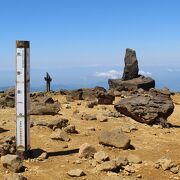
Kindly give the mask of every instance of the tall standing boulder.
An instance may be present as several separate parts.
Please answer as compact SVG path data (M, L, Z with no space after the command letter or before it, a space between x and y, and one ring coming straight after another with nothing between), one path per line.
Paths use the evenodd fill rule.
M125 56L124 60L125 64L124 71L123 75L122 80L130 80L134 78L137 78L138 76L139 69L138 66L138 61L136 56L136 52L133 50L128 48L127 47Z

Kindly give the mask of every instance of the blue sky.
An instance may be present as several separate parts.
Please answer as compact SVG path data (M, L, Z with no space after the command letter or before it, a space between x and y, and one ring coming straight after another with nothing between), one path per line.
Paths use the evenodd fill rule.
M47 70L52 76L55 84L72 84L87 85L105 81L110 77L113 77L113 71L118 78L123 68L125 48L129 47L136 50L140 68L146 74L152 75L162 86L171 86L176 89L179 87L173 87L172 83L180 78L179 74L180 70L180 54L179 50L180 46L180 0L96 0L32 0L28 1L20 0L2 0L0 3L0 70L1 74L0 81L1 85L14 84L15 56L15 40L29 40L31 43L31 83L35 86L44 86L43 77Z

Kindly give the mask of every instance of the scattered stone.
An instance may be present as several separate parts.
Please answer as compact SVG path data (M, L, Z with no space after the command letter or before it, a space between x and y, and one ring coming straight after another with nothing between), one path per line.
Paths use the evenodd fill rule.
M113 102L115 98L114 95L106 91L106 89L102 87L97 87L93 88L84 88L70 91L71 94L70 95L71 99L76 100L85 100L92 101L97 100L98 104L103 104L107 105L108 104L112 104L112 102Z
M70 141L70 139L67 133L64 131L60 129L56 129L50 136L51 139L56 140L66 141L66 142Z
M77 160L76 159L75 164L81 164L81 161L79 160Z
M97 151L95 147L94 146L87 143L83 144L82 144L79 149L79 157L82 158L89 158L94 156L94 155Z
M118 167L115 160L110 160L112 161L106 161L102 163L97 165L96 168L97 171L117 171Z
M135 131L139 129L134 125L130 125L128 126L130 130L131 131Z
M33 126L48 126L48 122L40 120L36 121L37 120L31 120L32 127Z
M82 119L89 121L96 120L97 120L97 119L96 115L83 114Z
M115 96L112 94L104 93L102 93L97 96L98 102L98 104L105 105L103 104L108 105L114 104L113 103L114 99L115 101Z
M77 132L75 125L69 125L63 129L66 133L73 134L78 134L78 130Z
M36 159L39 161L43 161L48 158L48 153L46 152L42 152L42 154Z
M158 160L155 162L155 167L157 168L162 167L163 170L168 170L174 166L174 165L171 160L172 159L162 158Z
M94 167L98 166L97 165L97 161L94 159L90 160L89 161L90 165Z
M118 103L115 105L115 109L119 112L125 115L130 117L139 122L149 124L160 124L164 126L167 126L166 121L167 117L171 115L174 109L173 101L172 100L170 96L162 93L161 91L153 89L150 89L150 91L146 92L146 95L141 93L142 94L138 94L131 96L133 97L123 99Z
M8 136L0 138L0 156L3 156L9 154L14 154L16 150L16 143L15 136Z
M27 178L20 174L12 173L8 174L7 173L4 177L4 180L27 180Z
M97 130L93 127L88 127L87 130L94 131L95 131Z
M142 176L143 175L139 174L135 177L140 178L142 178Z
M135 173L135 170L133 166L128 165L124 167L124 170L130 173Z
M1 161L4 167L8 169L13 172L19 172L23 165L22 161L20 157L16 155L11 155L9 154L1 157Z
M134 164L138 164L142 163L142 161L137 155L129 154L127 157L128 162Z
M65 107L67 109L71 109L71 105L70 104L66 104Z
M69 125L68 121L69 123L68 119L64 118L60 118L62 119L54 120L53 121L48 123L48 127L54 130L57 129L61 129L67 127Z
M107 122L108 120L108 118L106 117L102 117L100 120L100 122Z
M116 90L112 93L114 93L115 97L120 97L121 96L121 92Z
M30 109L30 114L33 115L54 115L58 114L58 113L60 110L61 106L59 102L58 101L54 101L51 97L38 97L40 98L32 99Z
M131 141L129 137L124 134L121 129L117 129L110 131L106 131L102 132L99 136L99 143L105 145L109 146L113 146L121 149L128 149L130 146L130 141Z
M91 101L87 102L87 103L86 107L91 108L92 108L97 105L98 105L98 103L95 99L94 101Z
M124 117L124 115L119 112L115 111L113 112L109 112L105 114L104 115L108 117L119 118L120 117Z
M98 162L106 161L109 160L109 155L102 151L98 152L94 154L94 159Z
M74 101L71 95L67 95L66 98L67 102L73 102Z
M80 177L85 175L84 171L81 169L73 169L75 170L71 170L67 172L68 175L72 177Z
M179 172L179 167L177 166L173 167L169 170L173 173L176 174Z
M117 158L113 160L115 160L118 167L126 166L128 163L128 161L126 157L120 156L122 157L117 157Z
M59 91L61 95L69 95L70 93L68 90L64 89L60 89L60 91Z
M155 125L151 126L157 129L162 129L163 128L162 125L158 124L153 124Z
M6 107L10 108L14 108L15 106L15 97L13 96L14 97L7 95L3 96L0 96L0 108L6 108Z

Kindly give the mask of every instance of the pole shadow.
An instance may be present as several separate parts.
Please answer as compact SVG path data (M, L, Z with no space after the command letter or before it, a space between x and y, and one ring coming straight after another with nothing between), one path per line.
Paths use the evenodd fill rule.
M47 153L48 157L63 156L68 155L75 154L79 152L79 148L75 149L62 151L48 152ZM43 149L37 148L35 149L31 149L30 152L30 158L34 159L32 158L38 158L41 154L45 152Z

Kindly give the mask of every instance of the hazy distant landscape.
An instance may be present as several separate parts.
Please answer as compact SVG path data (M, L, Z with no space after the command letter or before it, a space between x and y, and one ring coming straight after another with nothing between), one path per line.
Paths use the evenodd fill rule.
M108 78L121 78L123 69L123 58L119 62L119 66L112 66L114 65L107 66L103 65L88 67L70 67L55 69L42 69L44 70L38 69L39 70L31 69L31 91L45 91L45 83L44 78L46 71L51 75L52 79L52 90L58 91L60 89L74 89L90 87L101 86L108 88ZM147 76L153 77L156 81L156 87L159 88L168 87L171 91L179 92L180 90L179 78L180 68L179 63L175 64L168 64L158 65L144 66L140 63L140 73L141 73ZM0 77L1 84L0 88L1 90L6 89L9 87L15 86L15 72L13 71L3 70L3 76ZM122 64L122 68L120 65Z

